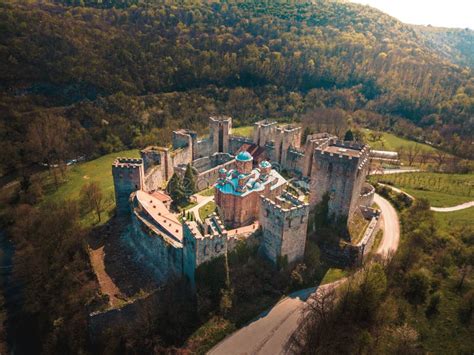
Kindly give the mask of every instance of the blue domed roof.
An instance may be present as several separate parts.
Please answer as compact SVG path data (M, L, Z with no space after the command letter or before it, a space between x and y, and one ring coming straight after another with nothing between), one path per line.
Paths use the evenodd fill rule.
M251 161L253 158L250 153L249 153L246 151L242 151L237 155L236 160L241 161Z
M267 161L263 161L260 163L260 167L264 168L271 167L271 164Z

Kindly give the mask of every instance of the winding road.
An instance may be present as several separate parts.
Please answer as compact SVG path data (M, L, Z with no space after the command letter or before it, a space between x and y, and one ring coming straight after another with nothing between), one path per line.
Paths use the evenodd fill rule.
M447 212L452 212L469 208L474 206L474 201L469 201L455 206L447 207L430 207L431 211L444 213ZM410 198L411 200L415 200L415 197L400 189L390 185L381 183L377 183L380 185L389 188L395 192L398 193L403 194Z
M321 286L298 291L286 297L279 302L271 309L263 314L251 323L235 332L226 338L209 351L208 354L215 355L267 354L271 355L278 354L284 354L285 345L290 337L298 327L301 313L308 298L314 293L337 287L345 281L343 279L335 282ZM398 216L395 210L389 202L380 196L376 194L375 200L382 212L382 223L384 231L384 236L376 252L385 258L389 258L398 248L400 235L400 230Z

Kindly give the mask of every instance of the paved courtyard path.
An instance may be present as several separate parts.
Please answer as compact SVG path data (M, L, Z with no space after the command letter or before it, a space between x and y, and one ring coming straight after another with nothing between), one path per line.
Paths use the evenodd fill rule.
M269 355L284 354L286 345L290 337L298 327L299 321L306 302L312 294L329 290L337 287L344 282L344 279L329 284L298 291L284 298L273 307L251 323L235 332L211 349L208 354L215 355L239 355L244 354L248 355L261 354ZM394 208L387 200L376 194L375 201L382 211L384 235L382 240L377 250L383 257L388 258L397 250L399 243L400 233L398 216Z

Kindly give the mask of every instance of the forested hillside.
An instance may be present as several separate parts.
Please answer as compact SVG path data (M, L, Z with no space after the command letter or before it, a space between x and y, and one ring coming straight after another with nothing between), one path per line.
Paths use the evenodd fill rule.
M232 115L238 123L247 123L263 117L297 118L315 108L342 109L345 118L378 129L389 129L418 140L427 140L465 157L473 155L474 80L470 69L452 63L428 46L414 29L372 8L338 1L325 1L282 3L252 1L219 3L190 1L179 5L158 1L140 4L121 2L119 8L110 7L118 2L68 1L62 3L33 3L10 1L0 3L0 107L1 163L3 172L37 161L55 161L84 154L92 156L128 147L134 147L156 141L159 136L166 140L168 130L180 125L202 128L208 114L218 112ZM55 140L39 139L37 133L46 130Z
M424 38L427 45L455 63L464 66L469 66L472 70L474 67L474 31L470 29L441 28L429 26L414 26L415 31L419 33L422 39Z

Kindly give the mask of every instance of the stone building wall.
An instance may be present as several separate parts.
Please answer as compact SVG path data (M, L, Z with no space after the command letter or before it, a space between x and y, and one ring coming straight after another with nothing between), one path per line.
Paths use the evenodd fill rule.
M117 215L126 215L130 213L130 206L129 201L131 193L135 191L143 188L144 180L144 174L143 161L142 159L122 158L117 158L112 166L112 173L114 185Z
M260 204L259 197L259 193L254 192L244 196L229 194L225 194L216 189L215 203L219 206L220 213L223 218L225 225L234 228L250 224L258 217L259 206Z
M261 250L265 256L269 259L276 265L281 258L287 258L288 263L293 264L303 259L305 247L309 209L309 205L302 203L287 193L281 197L274 200L266 198L262 196L259 220L262 228L262 239Z

